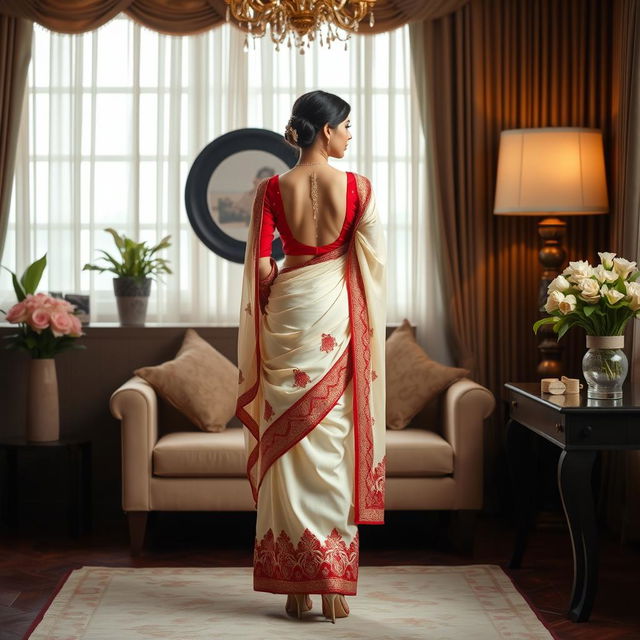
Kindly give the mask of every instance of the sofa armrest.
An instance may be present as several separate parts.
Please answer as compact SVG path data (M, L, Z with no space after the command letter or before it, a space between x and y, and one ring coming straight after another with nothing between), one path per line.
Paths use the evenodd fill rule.
M452 447L454 458L454 479L456 483L456 500L455 509L480 509L483 501L483 468L484 420L493 412L496 402L493 394L486 388L468 378L462 378L450 386L445 393L443 400L442 424L442 434Z
M122 504L124 511L145 511L150 509L150 479L152 475L152 452L158 438L158 424L157 397L154 388L138 376L133 376L115 391L110 397L110 409L113 416L121 421L122 494Z

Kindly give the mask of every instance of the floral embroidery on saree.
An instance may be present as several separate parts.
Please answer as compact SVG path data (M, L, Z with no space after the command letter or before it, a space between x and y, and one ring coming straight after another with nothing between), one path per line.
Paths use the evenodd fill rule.
M327 353L332 351L335 347L337 343L335 338L330 334L322 333L321 343L320 350Z
M260 541L255 540L253 564L254 568L254 586L277 592L279 587L288 593L301 592L324 592L335 591L345 593L355 593L358 572L359 538L358 531L348 547L339 531L335 527L323 542L306 527L296 546L292 542L286 532L282 530L276 539L270 527Z
M293 387L305 387L309 383L311 379L307 373L299 369L295 368L293 371L294 376L294 380Z

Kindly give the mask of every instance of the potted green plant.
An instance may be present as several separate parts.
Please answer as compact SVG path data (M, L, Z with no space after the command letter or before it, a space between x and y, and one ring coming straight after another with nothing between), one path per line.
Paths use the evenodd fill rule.
M161 273L172 273L167 260L157 257L157 252L170 246L170 235L164 237L156 246L149 247L146 242L138 243L122 234L118 234L114 229L108 228L104 230L111 234L119 252L120 257L116 258L104 250L99 250L103 255L98 259L104 261L105 265L85 264L82 270L92 270L101 272L110 271L117 275L113 279L114 292L116 297L121 326L144 326L152 280Z

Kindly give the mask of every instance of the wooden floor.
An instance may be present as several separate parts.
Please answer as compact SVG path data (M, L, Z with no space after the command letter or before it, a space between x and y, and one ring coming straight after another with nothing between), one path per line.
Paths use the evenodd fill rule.
M159 514L150 522L145 552L137 559L130 558L124 519L78 540L68 539L63 531L22 530L20 535L3 532L0 542L0 640L20 639L67 570L85 565L130 566L251 566L254 515L246 513L183 513L179 514ZM622 545L608 532L600 532L600 578L594 609L589 622L575 624L564 617L572 578L571 544L562 522L551 519L534 531L522 570L510 572L513 579L558 638L611 639L640 639L640 546ZM385 526L360 526L360 565L424 564L429 565L487 563L505 566L512 543L511 523L492 517L479 519L473 556L459 555L447 549L442 533L444 529L437 513L387 512ZM357 596L350 605L357 607Z

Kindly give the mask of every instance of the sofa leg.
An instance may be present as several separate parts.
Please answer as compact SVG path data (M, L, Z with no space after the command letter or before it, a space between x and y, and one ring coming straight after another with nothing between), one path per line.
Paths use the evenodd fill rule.
M457 552L466 555L473 555L473 550L478 510L458 510L451 512L449 532L452 548Z
M132 511L127 513L129 526L130 542L131 555L136 556L140 554L143 546L147 521L149 511Z

